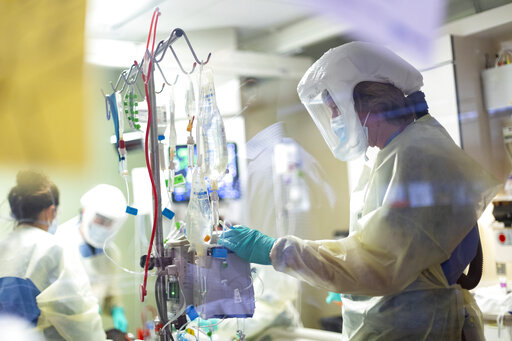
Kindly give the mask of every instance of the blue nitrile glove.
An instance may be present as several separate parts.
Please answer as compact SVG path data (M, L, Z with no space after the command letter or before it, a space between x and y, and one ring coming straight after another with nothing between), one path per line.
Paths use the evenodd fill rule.
M236 253L239 257L251 263L255 263L265 265L271 265L270 256L270 252L272 247L276 240L256 230L251 229L247 227L238 225L240 226L234 226L230 229L224 232L218 242L221 245Z
M341 294L332 292L329 292L327 297L326 298L326 303L329 304L334 301L342 302L341 301Z
M210 331L213 332L217 330L218 328L219 320L215 318L210 318L212 319L200 319L199 322L199 326L202 330L206 332Z
M128 323L123 308L119 306L116 306L112 308L112 316L115 328L125 333L127 332L127 325Z

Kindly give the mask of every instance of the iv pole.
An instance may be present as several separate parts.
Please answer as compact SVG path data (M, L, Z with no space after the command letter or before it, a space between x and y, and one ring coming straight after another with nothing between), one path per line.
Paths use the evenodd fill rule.
M156 212L160 212L153 218L156 219L155 232L156 253L155 264L159 275L163 275L169 262L165 260L163 241L162 213L160 178L160 156L157 149L158 144L157 127L158 122L157 118L156 97L154 78L155 63L165 81L165 77L158 63L162 60L168 48L170 49L182 72L186 74L190 74L194 71L197 64L203 65L208 63L212 53L209 53L206 61L199 61L195 52L188 38L182 29L177 28L171 32L167 41L162 40L158 44L153 56L149 55L151 68L148 73L149 77L148 86L149 101L153 115L150 125L147 129L150 129L150 144L152 153L151 158L151 172L154 180L156 192L156 202L153 199L153 210L157 204ZM160 341L167 341L172 339L171 330L171 324L167 324L167 305L165 301L164 285L156 285L155 297L158 298L156 302L162 325L168 325L160 334ZM128 71L126 70L121 73L115 85L110 82L112 88L114 92L122 92L126 86L135 84L143 69L144 58L140 63L135 62ZM183 36L195 60L192 70L187 73L184 69L171 45ZM118 90L121 80L123 80L122 88Z
M150 129L150 144L152 148L151 169L156 189L156 201L153 199L153 205L159 205L155 211L162 212L161 202L160 173L160 154L156 150L158 145L157 132L157 114L155 88L153 73L155 64L151 63L150 77L148 85L148 92L150 99L151 110L154 115L151 121L151 126L146 129ZM156 263L158 273L165 271L165 265L160 261L164 258L163 241L162 214L157 214L154 218L156 222L155 240L157 253L156 258ZM161 320L164 325L167 323L167 305L157 301L159 315ZM161 299L159 300L164 300L164 291L162 285L158 285L156 288L159 292L154 294ZM167 341L167 332L165 329L159 339ZM165 328L169 330L169 334L171 328Z

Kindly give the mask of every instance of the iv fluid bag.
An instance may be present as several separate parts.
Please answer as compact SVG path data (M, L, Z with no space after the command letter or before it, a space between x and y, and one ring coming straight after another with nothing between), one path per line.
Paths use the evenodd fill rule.
M201 92L200 121L202 132L203 144L204 148L203 153L203 162L202 166L205 174L210 180L218 181L224 175L227 167L228 159L226 138L223 120L217 107L213 79L213 75L211 69L206 69L201 76Z
M295 142L287 141L275 145L273 152L273 174L274 196L274 202L276 213L276 234L278 237L290 234L296 234L298 230L302 227L302 221L307 222L303 216L308 214L310 207L310 196L302 164L299 147Z
M200 257L205 255L206 248L205 239L211 232L211 214L209 198L206 183L199 167L194 167L191 190L191 194L187 210L185 222L186 222L186 236L192 247Z
M164 135L169 125L169 115L168 108L164 105L157 105L156 108L156 116L154 112L153 114L152 112L152 119L156 119L157 121L157 134L160 135ZM145 120L146 120L147 123L147 117Z
M175 107L174 96L172 88L171 88L169 100L169 129L170 129L168 133L169 139L168 144L169 142L169 147L171 150L175 150L177 142L177 138L175 124Z
M193 84L189 76L188 78L188 87L186 91L186 100L185 109L188 119L190 120L194 117L196 109L196 103Z

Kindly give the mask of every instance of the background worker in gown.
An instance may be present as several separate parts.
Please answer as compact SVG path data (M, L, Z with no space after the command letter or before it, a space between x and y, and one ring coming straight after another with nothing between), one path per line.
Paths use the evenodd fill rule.
M127 331L127 321L122 304L119 287L120 283L119 269L114 262L119 263L120 253L115 244L107 242L119 231L126 219L126 201L122 192L116 187L106 184L100 184L87 191L81 198L81 211L79 215L59 226L56 234L74 253L79 252L80 258L89 278L93 293L97 297L102 313L110 315L113 320L114 327L123 332Z
M481 315L471 295L457 284L456 280L476 253L479 241L476 221L499 188L499 184L453 142L446 130L428 113L428 107L421 89L423 82L420 72L388 49L368 43L354 42L329 50L307 71L298 86L299 96L336 158L346 162L361 157L369 146L379 148L375 161L361 171L361 177L351 197L351 219L350 234L346 239L313 241L290 236L275 239L255 230L241 226L227 231L219 242L250 262L272 265L275 269L342 295L343 307L343 338L353 340L414 340L456 340L461 338L463 327L466 334L483 340ZM456 248L462 251L454 256ZM448 262L451 266L443 267Z
M15 225L11 233L0 242L0 301L0 315L5 314L15 315L24 319L42 331L46 340L106 340L98 310L97 301L92 294L87 277L79 259L65 249L52 234L55 230L57 210L59 203L59 192L54 183L41 173L32 171L19 171L16 180L16 185L9 192L8 199Z

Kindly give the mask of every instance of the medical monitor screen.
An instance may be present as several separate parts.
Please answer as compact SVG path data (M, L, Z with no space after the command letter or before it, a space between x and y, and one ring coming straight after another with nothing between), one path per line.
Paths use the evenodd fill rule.
M228 158L228 163L227 167L228 171L224 176L219 183L218 195L220 199L238 199L241 197L239 173L238 172L237 147L235 143L227 142ZM185 185L182 185L175 188L173 195L173 201L178 202L184 202L189 200L192 180L192 169L188 169L187 149L187 145L176 145L176 164L177 162L176 174L181 174L185 177L186 181ZM194 151L194 164L196 164L197 155L196 148ZM211 191L210 185L208 183L208 190Z

